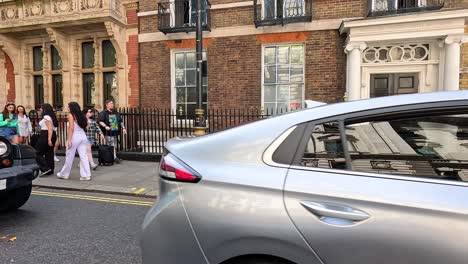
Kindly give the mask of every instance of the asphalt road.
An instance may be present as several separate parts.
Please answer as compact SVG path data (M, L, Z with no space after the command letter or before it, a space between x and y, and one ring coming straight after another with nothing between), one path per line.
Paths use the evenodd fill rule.
M17 211L0 215L0 263L43 264L104 263L123 264L141 263L138 239L141 225L146 212L148 211L153 200L125 196L101 195L93 193L83 193L41 189L36 189L27 204Z

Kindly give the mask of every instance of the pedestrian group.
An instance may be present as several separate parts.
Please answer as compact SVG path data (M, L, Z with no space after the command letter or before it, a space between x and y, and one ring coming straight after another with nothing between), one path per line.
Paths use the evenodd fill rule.
M91 170L95 170L99 166L93 161L92 150L92 146L98 143L96 137L97 135L109 145L113 150L113 158L112 162L120 163L121 161L116 154L117 139L121 133L126 134L126 130L122 119L119 114L114 108L114 102L108 99L105 103L105 109L99 114L98 121L94 120L94 110L86 107L82 110L79 104L75 102L70 102L66 108L68 113L67 120L68 125L66 143L66 155L65 162L61 170L57 173L57 177L61 179L69 179L75 155L77 151L80 158L79 166L80 170L80 180L87 181L91 180ZM59 161L55 154L60 145L57 136L57 129L60 125L53 107L49 104L41 104L39 111L40 119L38 129L40 130L39 134L33 134L33 127L24 107L20 105L16 106L13 102L7 102L3 110L0 114L0 135L6 138L16 144L29 144L36 148L36 160L41 172L39 176L45 176L54 174L55 166L55 161Z

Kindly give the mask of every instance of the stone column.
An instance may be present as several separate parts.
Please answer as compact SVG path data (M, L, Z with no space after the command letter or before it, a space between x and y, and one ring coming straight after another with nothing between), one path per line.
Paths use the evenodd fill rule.
M42 48L43 54L43 81L44 99L44 103L48 103L52 105L53 102L51 85L50 70L51 68L49 64L49 47L44 43Z
M82 79L80 69L81 66L79 61L81 57L79 51L80 53L79 45L81 44L76 40L75 39L72 48L73 60L72 64L71 83L69 91L69 95L68 98L64 99L64 104L66 104L71 101L75 101L80 103L81 104L83 103L82 96L83 91L82 86Z
M345 50L346 55L347 53L347 67L346 86L347 100L356 100L361 99L361 64L362 60L361 55L363 50L368 46L362 42L351 42L346 45Z
M461 59L460 52L462 43L468 42L468 36L462 35L451 35L444 39L445 49L444 76L444 90L450 91L451 90L459 90L460 76L460 57Z
M26 106L27 109L35 109L36 107L35 102L35 98L34 94L35 92L33 87L32 68L32 47L27 45L23 45L22 47L23 53L23 79L22 81L24 89L25 99L24 99L26 103L22 103Z

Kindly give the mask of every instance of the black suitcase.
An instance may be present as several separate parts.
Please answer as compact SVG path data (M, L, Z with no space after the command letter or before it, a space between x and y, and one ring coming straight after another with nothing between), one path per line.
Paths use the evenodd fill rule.
M98 159L99 165L109 166L113 165L115 160L114 157L114 148L113 146L105 145L100 145L98 149Z

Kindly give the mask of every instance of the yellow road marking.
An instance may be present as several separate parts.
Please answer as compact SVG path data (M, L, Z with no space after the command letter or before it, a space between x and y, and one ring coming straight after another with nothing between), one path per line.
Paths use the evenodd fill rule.
M135 194L139 194L146 190L145 188L141 188L135 191L134 192Z
M36 191L32 191L32 194L36 195L54 197L85 200L96 201L113 203L128 204L132 205L149 206L153 206L153 202L148 202L133 200L120 199L103 197L93 196L81 195L73 194L69 194L50 192Z

